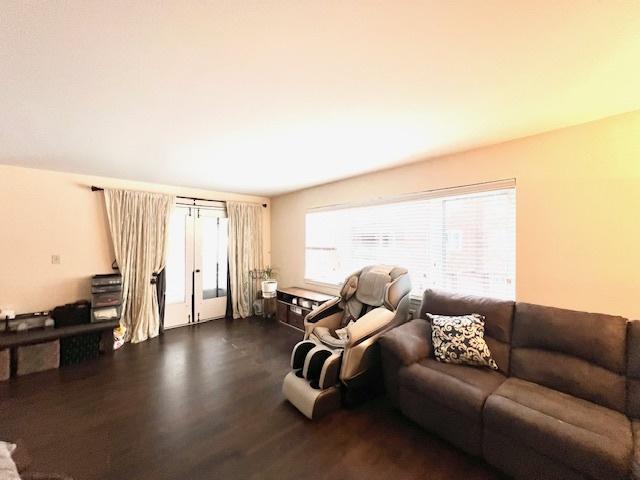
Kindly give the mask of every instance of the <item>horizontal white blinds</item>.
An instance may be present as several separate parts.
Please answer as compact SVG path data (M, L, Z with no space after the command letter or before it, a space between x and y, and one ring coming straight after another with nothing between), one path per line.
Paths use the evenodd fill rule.
M339 285L348 274L366 265L380 263L408 267L412 281L414 295L420 295L427 288L436 288L454 292L510 299L515 298L515 186L505 186L502 181L497 189L482 186L482 191L452 195L450 191L444 191L440 197L431 193L420 198L368 205L311 211L306 214L306 252L305 275L308 280Z

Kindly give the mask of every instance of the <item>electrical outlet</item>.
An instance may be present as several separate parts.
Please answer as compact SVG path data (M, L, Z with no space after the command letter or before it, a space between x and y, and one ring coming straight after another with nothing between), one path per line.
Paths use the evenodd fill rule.
M51 257L51 263L54 265L58 265L61 263L61 259L59 254L53 254Z

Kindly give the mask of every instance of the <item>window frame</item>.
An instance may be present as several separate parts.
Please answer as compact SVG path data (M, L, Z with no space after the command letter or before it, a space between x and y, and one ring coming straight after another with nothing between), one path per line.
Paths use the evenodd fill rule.
M345 279L338 280L338 284L309 278L307 260L307 218L309 214L362 207L366 207L423 200L440 199L471 194L476 194L502 190L513 189L516 202L514 206L514 269L513 273L514 291L514 301L516 295L517 273L517 183L515 177L501 180L421 191L395 196L379 197L372 200L357 202L352 202L309 208L305 211L304 230L304 244L303 279L305 283L309 284L338 289ZM423 295L411 293L411 298L418 299ZM316 247L309 249L322 250L325 248Z

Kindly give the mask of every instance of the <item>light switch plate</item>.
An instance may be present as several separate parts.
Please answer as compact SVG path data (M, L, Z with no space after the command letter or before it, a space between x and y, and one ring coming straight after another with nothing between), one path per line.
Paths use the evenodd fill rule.
M59 254L53 254L51 257L51 263L55 265L59 265L61 263L61 259Z

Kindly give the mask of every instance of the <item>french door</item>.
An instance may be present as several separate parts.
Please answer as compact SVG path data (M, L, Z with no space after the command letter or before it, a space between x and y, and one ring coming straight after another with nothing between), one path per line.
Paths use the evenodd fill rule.
M228 224L223 209L194 206L177 206L173 211L170 223L166 272L166 287L165 328L172 328L224 317L226 312L227 292L227 254Z

